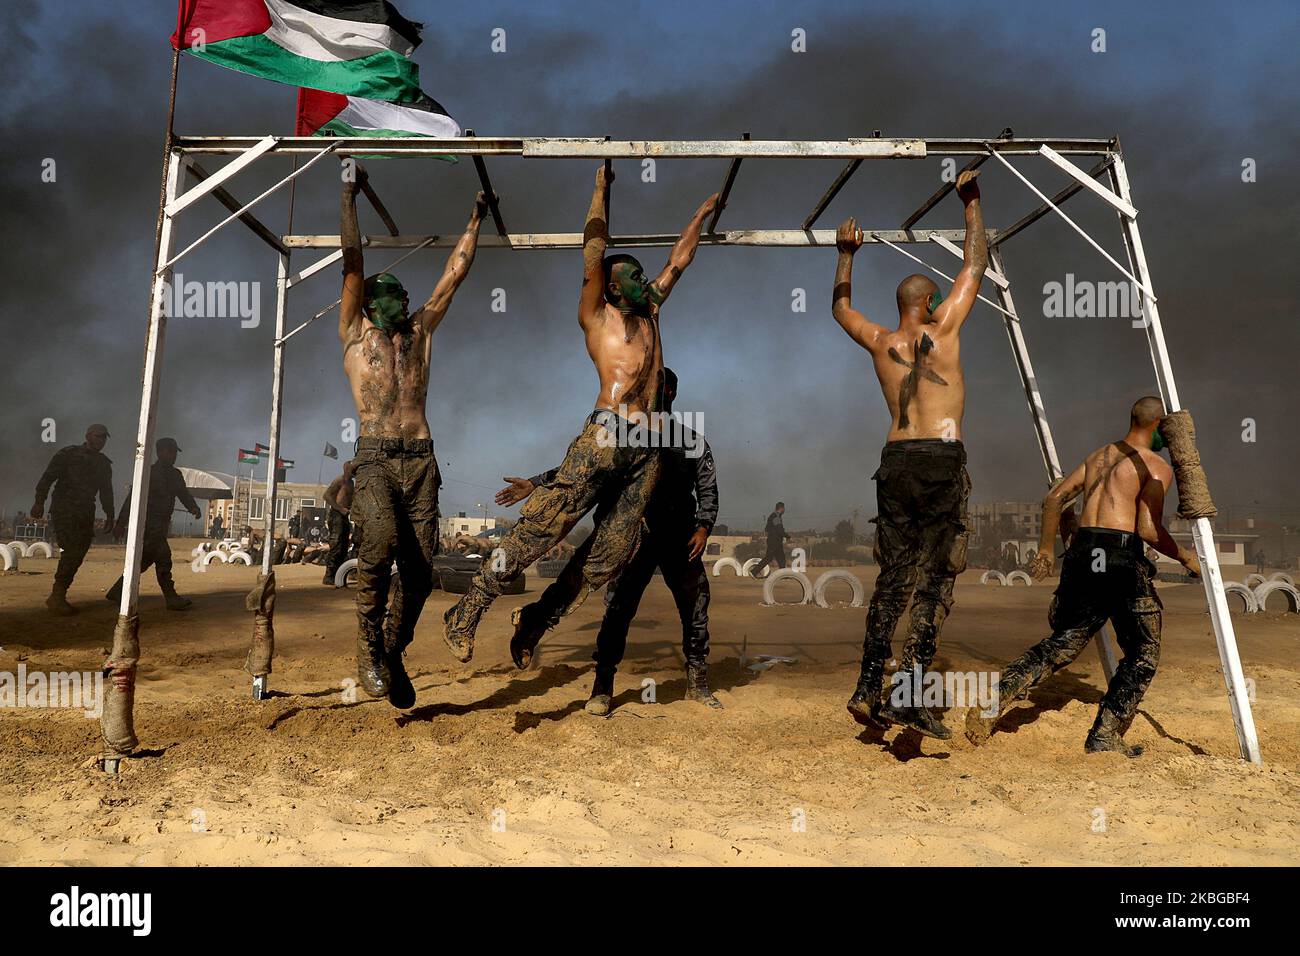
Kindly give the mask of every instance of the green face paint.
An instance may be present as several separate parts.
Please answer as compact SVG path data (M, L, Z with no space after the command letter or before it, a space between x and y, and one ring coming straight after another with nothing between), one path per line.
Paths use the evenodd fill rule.
M1165 447L1163 439L1158 429L1153 432L1150 448L1153 452L1159 452Z
M927 314L931 316L935 313L944 300L944 297L940 291L936 290L929 298L927 304Z
M407 294L399 281L390 273L380 273L367 282L366 314L371 323L386 332L402 329L410 325L410 318L407 312Z

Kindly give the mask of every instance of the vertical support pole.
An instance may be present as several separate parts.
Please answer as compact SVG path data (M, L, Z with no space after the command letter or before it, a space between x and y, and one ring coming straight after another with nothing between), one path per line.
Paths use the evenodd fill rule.
M1005 288L997 287L997 293L1002 307L1017 317L1015 321L1004 315L1003 319L1034 424L1036 434L1050 485L1064 476L1045 412L1041 396L1009 285ZM1108 637L1108 628L1104 627L1096 633L1095 642L1106 680L1111 681L1118 663ZM994 268L1005 277L1005 266L1000 250L995 247L989 249L990 261Z
M1249 762L1262 763L1261 753L1219 565L1211 520L1202 516L1193 522L1193 535L1202 570L1202 578L1241 754ZM1166 413L1172 413L1181 407L1156 303L1139 288L1144 324ZM1144 286L1152 288L1149 270L1136 220L1119 215L1132 270ZM1117 194L1131 205L1132 197L1122 154L1116 154L1110 173Z
M262 633L255 621L254 644L250 650L249 669L253 671L252 693L255 700L266 699L270 664L273 653L273 633L269 619L274 600L274 585L273 570L274 558L275 506L278 490L277 464L280 458L280 436L282 419L286 308L288 288L289 254L282 253L278 256L272 404L269 432L269 460L264 511L264 542L262 558L262 576L259 583L260 599L259 620L264 616L268 618L266 633ZM255 657L262 657L259 667L253 664ZM265 642L267 646L259 649L259 641ZM257 673L263 666L266 672Z
M101 731L105 745L103 769L115 774L122 758L129 755L139 745L133 726L134 687L139 655L138 614L139 583L145 515L150 477L150 457L153 445L164 348L171 270L162 266L170 258L173 239L173 217L162 212L152 282L148 330L145 343L140 412L138 422L121 597L110 656L104 667L108 679L101 716ZM182 163L179 151L167 153L163 207L178 196Z

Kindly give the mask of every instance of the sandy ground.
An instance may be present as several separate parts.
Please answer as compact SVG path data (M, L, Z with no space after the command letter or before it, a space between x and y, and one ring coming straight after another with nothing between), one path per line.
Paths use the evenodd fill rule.
M252 625L241 598L253 583L254 569L219 566L199 575L177 563L178 586L196 600L189 612L167 612L151 575L144 588L136 726L143 752L114 779L83 765L99 748L98 722L72 710L0 710L0 864L59 864L1296 864L1300 858L1300 618L1279 612L1235 618L1266 765L1240 762L1201 586L1161 585L1166 611L1163 661L1128 739L1149 748L1140 760L1081 752L1103 683L1094 650L1047 684L984 748L862 730L843 709L854 684L865 612L857 608L761 607L761 585L730 574L714 580L712 680L726 709L719 712L685 701L676 610L660 580L653 582L634 627L611 719L592 718L581 710L590 688L590 655L602 605L595 597L548 637L535 670L516 673L507 655L509 609L531 596L504 597L486 618L472 665L453 662L439 637L448 595L435 591L407 661L420 698L408 714L346 691L354 672L352 593L321 587L319 567L280 568L274 697L256 704L241 667ZM44 612L54 562L33 559L0 578L0 671L96 670L110 643L115 611L101 596L120 570L121 549L96 546L70 594L83 613L59 620ZM961 578L936 667L954 670L992 670L1044 635L1051 587L984 588L970 571ZM756 673L740 666L742 644L748 653L790 655L798 661ZM642 702L645 679L655 680L656 703ZM945 720L959 730L965 713L954 707ZM193 543L176 540L178 561ZM875 571L858 568L869 588Z

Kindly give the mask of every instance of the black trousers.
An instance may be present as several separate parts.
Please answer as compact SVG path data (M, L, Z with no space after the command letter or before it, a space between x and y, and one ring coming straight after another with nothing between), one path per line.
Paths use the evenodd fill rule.
M94 507L88 510L69 512L52 508L51 517L57 544L61 549L54 579L55 584L65 589L70 586L92 543L94 535Z
M688 542L693 529L665 531L643 533L640 546L628 564L607 586L605 614L597 637L597 648L593 656L598 677L611 680L623 658L629 629L656 568L660 570L676 604L681 624L683 653L688 665L707 663L709 651L708 615L710 599L708 573L700 557L689 559Z
M174 590L172 555L168 538L169 524L151 525L147 521L142 538L140 573L141 577L152 565L155 569L156 578L161 590L168 594ZM113 588L120 587L124 582L120 576Z
M329 548L325 564L326 573L333 576L341 565L346 561L350 545L351 532L349 516L335 509L331 508L328 514L327 521L328 542Z
M774 561L778 568L786 568L787 562L783 539L769 538L764 556L761 564L757 565L754 570L759 571Z
M1126 730L1158 667L1163 608L1152 584L1156 569L1144 556L1142 542L1136 534L1098 528L1080 528L1064 556L1061 580L1048 613L1052 634L1003 669L998 688L1001 705L1026 696L1040 681L1073 662L1108 619L1112 624L1123 655L1098 710L1112 712Z
M892 634L904 609L911 600L910 626L900 663L900 671L927 670L935 657L940 630L952 604L955 579L965 569L968 541L967 506L971 485L965 466L966 457L962 442L939 439L916 439L888 443L882 452L880 467L876 473L878 512L874 555L880 569L867 615L862 671L882 669L891 654Z

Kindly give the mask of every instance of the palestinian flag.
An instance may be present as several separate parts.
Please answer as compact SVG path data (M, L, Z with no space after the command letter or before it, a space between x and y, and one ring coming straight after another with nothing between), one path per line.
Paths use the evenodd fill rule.
M239 451L238 462L241 464L249 464L256 465L260 460L261 456L255 451L249 451L241 448Z
M295 462L292 460L277 458L276 465L277 470L291 469L295 466Z
M269 455L270 450L269 446L259 443L255 443L255 453L262 457Z
M441 138L459 137L463 130L436 101L426 97L421 101L400 104L306 88L299 89L296 136L325 135L359 137L427 136Z
M386 0L180 0L179 19L172 46L225 67L287 84L388 103L423 105L433 102L420 90L418 66L408 58L420 42L421 25L406 19Z

